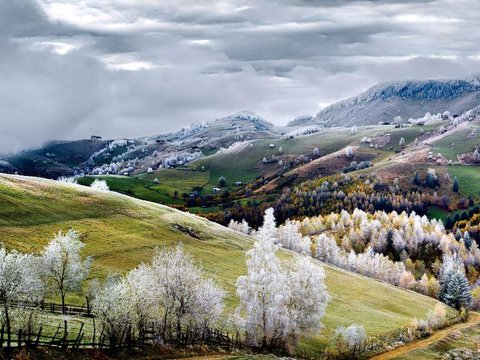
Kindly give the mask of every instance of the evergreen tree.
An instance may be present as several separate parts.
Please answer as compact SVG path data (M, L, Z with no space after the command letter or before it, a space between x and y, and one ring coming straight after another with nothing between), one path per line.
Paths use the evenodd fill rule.
M444 285L444 291L442 295L442 301L448 305L458 310L469 306L472 300L471 292L469 287L468 280L462 272L458 271L450 271L445 284Z
M218 185L221 187L225 187L226 185L226 180L224 176L221 176L218 181Z
M414 176L413 183L418 186L421 185L421 182L419 178L418 172L415 172Z
M453 192L458 193L459 189L459 185L458 182L457 177L454 178L453 189L452 187Z
M472 244L472 240L468 232L466 231L463 236L464 244L467 249L471 249L470 248Z
M452 219L449 215L446 219L445 223L445 227L446 229L450 229L452 228L454 224Z
M474 205L474 201L472 197L470 195L469 198L469 204L468 202L469 207L473 207Z
M460 241L462 239L463 235L460 229L457 229L456 234L455 232L455 237L457 241Z

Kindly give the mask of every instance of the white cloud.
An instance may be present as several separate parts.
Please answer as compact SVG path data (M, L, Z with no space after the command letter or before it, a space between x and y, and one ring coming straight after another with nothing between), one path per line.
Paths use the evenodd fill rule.
M4 142L0 142L0 152L36 145L52 138L75 138L97 133L107 136L132 136L172 130L193 122L213 119L241 109L250 109L277 123L284 123L300 114L314 114L322 107L342 98L354 95L379 81L409 78L466 76L480 68L478 45L480 41L480 3L476 0L377 0L373 1L315 0L26 0L0 2L0 107L4 115L0 120Z

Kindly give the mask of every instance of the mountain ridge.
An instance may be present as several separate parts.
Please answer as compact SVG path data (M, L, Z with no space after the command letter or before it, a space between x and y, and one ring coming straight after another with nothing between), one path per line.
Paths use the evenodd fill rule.
M480 76L474 76L467 79L440 79L396 81L381 83L373 86L360 94L335 103L328 106L317 113L314 120L308 124L320 124L324 126L335 126L372 125L381 122L392 122L394 117L400 116L404 119L422 117L426 112L435 113L442 113L446 111L462 113L476 107L480 102Z

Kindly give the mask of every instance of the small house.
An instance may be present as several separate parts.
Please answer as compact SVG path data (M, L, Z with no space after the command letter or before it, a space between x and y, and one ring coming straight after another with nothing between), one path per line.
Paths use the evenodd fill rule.
M100 140L103 138L100 136L92 135L91 138L91 140Z
M275 148L275 144L271 144L273 143L269 144L269 148Z
M215 194L217 194L221 192L221 189L217 187L213 187L215 188L212 188L212 192Z
M244 184L240 181L236 181L238 182L235 182L235 186L240 186Z
M165 144L165 140L161 139L156 139L156 143L160 145L161 145Z

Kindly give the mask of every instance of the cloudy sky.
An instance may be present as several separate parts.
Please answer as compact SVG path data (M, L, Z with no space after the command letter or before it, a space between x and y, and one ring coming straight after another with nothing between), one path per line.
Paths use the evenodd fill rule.
M397 79L465 77L480 71L480 2L476 0L375 0L368 1L324 0L0 0L0 152L8 152L39 145L50 139L74 139L96 134L108 137L137 136L175 130L190 123L218 118L239 110L253 110L276 124L284 124L298 115L315 113L328 104L357 93L380 81Z

